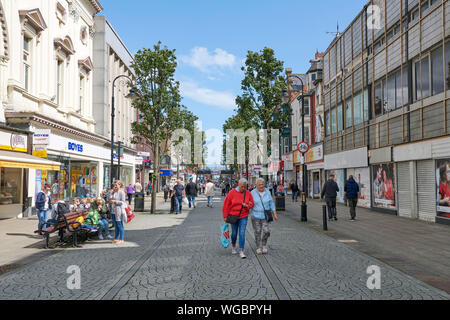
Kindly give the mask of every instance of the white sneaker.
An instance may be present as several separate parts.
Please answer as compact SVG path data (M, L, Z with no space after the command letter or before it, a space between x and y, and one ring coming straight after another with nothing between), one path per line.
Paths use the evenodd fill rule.
M268 251L267 247L263 247L262 252L263 254L267 254L268 252Z
M262 251L259 247L256 251L257 254L260 255L262 254Z
M245 259L246 257L246 256L243 251L240 251L239 256L240 254L240 258Z
M233 255L237 254L237 251L235 247L232 247L232 253Z

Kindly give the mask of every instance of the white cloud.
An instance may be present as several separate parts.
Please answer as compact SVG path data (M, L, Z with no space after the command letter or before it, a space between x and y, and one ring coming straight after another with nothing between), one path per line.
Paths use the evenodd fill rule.
M215 49L211 55L207 48L203 47L196 47L191 50L191 56L181 56L181 61L202 71L203 72L207 73L212 71L211 68L215 69L218 68L230 68L234 66L237 60L234 55L229 53L224 50L219 48Z
M233 93L224 91L218 91L206 88L200 88L197 83L193 82L181 82L181 95L184 97L189 98L195 101L203 104L212 106L228 110L232 110L236 108L235 101L235 97Z

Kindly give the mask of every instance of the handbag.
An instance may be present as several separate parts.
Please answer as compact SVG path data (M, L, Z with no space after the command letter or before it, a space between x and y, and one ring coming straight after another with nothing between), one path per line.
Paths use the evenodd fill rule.
M129 223L135 216L133 212L132 211L130 206L128 206L125 208L127 219L127 223Z
M243 208L243 206L242 206L238 216L232 215L233 214L228 214L226 222L233 225L238 223L240 215L241 215ZM245 204L245 199L247 191L248 190L245 190L244 195L244 201L243 201Z
M266 210L264 205L263 200L261 196L258 191L258 196L260 197L261 201L264 211L265 217L267 222L273 222L273 214L271 210Z

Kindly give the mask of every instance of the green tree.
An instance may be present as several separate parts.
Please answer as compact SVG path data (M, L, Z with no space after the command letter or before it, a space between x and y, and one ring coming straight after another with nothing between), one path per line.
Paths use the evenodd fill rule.
M181 97L179 93L179 82L175 81L174 76L177 65L175 50L171 50L166 47L161 47L161 42L159 42L150 49L145 49L139 50L135 56L132 66L136 75L136 82L134 86L135 91L139 93L139 99L134 100L133 105L139 112L140 116L138 120L132 123L132 131L134 135L133 142L137 143L139 137L147 140L153 152L154 162L154 177L158 177L160 170L160 155L167 151L169 147L168 142L174 130L180 127L180 122L178 117L182 111L180 105ZM156 187L153 187L152 192L151 214L155 212L156 204Z
M245 66L241 67L244 72L244 78L241 83L242 95L236 98L237 112L241 119L245 119L246 126L241 128L251 128L268 130L268 142L270 147L271 141L271 129L281 129L288 124L291 114L290 108L281 108L283 91L287 89L287 85L283 75L284 68L283 62L276 59L273 49L266 47L259 52L248 51Z

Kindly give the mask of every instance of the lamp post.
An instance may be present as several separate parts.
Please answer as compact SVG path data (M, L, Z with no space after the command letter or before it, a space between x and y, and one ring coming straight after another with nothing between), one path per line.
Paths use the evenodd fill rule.
M306 163L306 154L303 153L302 158L303 158L302 171L302 193L301 216L301 222L307 222L307 196L306 198L307 192L307 177L306 172L307 168ZM301 112L302 120L302 142L306 141L305 140L305 119L304 121L305 116L304 95L304 84L302 79L296 75L290 74L287 78L288 82L290 77L294 77L300 81L302 87L301 92L301 96L296 99L303 101L302 102ZM289 103L290 97L289 93L287 92L283 96L283 103Z
M114 176L113 172L114 162L114 129L115 107L115 81L121 78L127 78L131 84L132 81L131 78L125 75L119 75L113 80L112 87L112 91L111 112L111 149L110 170L110 185L112 188L113 184ZM137 96L133 89L130 89L129 94L125 97L128 98L136 98Z

